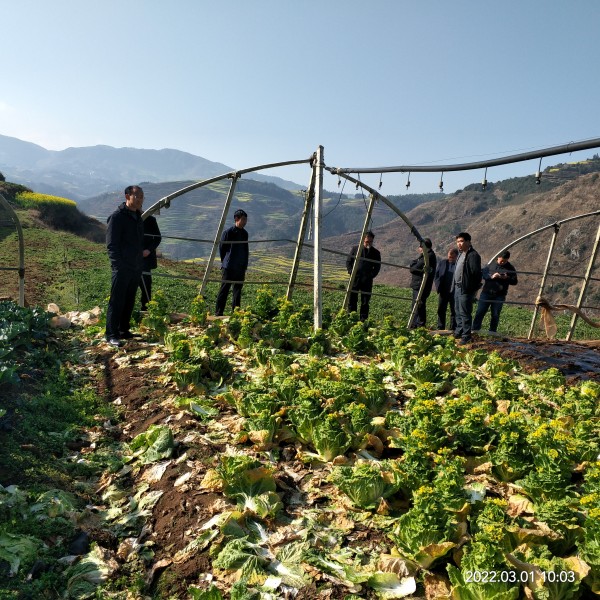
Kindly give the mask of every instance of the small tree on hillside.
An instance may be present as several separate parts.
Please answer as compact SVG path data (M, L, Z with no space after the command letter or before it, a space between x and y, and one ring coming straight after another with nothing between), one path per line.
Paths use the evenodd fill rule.
M1 182L5 182L6 181L4 175L3 176L2 172L0 172L0 180Z

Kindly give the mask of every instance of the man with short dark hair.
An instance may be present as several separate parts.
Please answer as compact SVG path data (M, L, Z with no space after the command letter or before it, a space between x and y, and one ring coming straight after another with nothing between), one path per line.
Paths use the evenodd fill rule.
M144 198L143 189L138 186L129 186L124 190L125 200L109 217L107 222L106 243L112 271L111 289L106 318L106 339L111 346L118 347L123 346L123 340L130 339L133 335L130 330L130 322L136 295L142 272L143 260L144 229L141 210Z
M489 332L497 332L501 310L507 294L510 285L516 285L518 281L516 269L508 260L510 257L510 252L506 250L500 253L497 258L495 263L488 265L482 269L482 275L484 282L483 288L478 301L478 305L473 323L473 331L480 331L484 318L489 308L491 315Z
M348 274L352 273L354 262L358 254L359 258L356 275L349 298L348 312L356 312L358 304L358 294L360 291L360 310L359 314L361 322L367 320L369 315L370 302L373 286L373 281L380 271L381 265L381 254L372 244L375 237L373 231L367 231L364 237L362 249L358 253L358 246L354 246L351 250L346 261L346 266Z
M424 252L427 252L428 260L428 271L426 275L426 281L422 296L418 304L417 309L410 327L412 329L426 326L426 302L431 292L433 284L437 261L436 256L432 248L432 241L428 238L424 238L420 243L418 248L419 256L410 263L409 270L412 275L410 286L412 290L412 307L414 308L425 272L425 263Z
M472 311L476 293L481 286L482 273L480 256L471 244L471 235L466 232L462 232L455 236L459 252L453 282L457 326L454 333L454 338L459 339L458 344L463 345L469 343L472 338Z
M234 225L222 233L219 247L222 275L222 283L217 296L215 316L222 316L224 311L230 289L233 283L232 300L232 310L241 305L241 294L249 259L248 234L245 228L247 221L247 213L241 209L237 209L234 214Z

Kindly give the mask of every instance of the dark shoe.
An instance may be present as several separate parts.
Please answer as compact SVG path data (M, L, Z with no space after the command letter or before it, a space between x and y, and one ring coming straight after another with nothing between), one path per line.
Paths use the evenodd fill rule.
M123 342L119 339L115 337L112 337L108 339L107 342L110 346L117 347L121 347L123 346Z
M125 331L127 332L120 332L120 338L123 339L132 339L135 337L133 333L129 331Z
M460 340L458 340L457 344L460 345L466 345L472 342L472 338L470 337L461 337Z

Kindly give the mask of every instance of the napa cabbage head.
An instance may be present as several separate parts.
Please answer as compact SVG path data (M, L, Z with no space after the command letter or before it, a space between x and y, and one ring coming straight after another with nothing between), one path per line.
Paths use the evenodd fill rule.
M397 492L405 481L397 462L389 460L379 462L373 461L362 462L354 466L342 466L334 468L330 477L331 481L357 506L364 509L377 509L382 499L388 498Z

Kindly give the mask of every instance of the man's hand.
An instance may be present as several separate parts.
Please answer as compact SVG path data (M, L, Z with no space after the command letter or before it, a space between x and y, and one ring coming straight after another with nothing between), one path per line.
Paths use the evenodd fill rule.
M151 250L145 249L143 251L143 257L145 258L149 256L151 252L149 251Z

